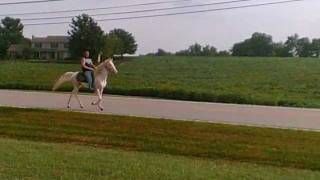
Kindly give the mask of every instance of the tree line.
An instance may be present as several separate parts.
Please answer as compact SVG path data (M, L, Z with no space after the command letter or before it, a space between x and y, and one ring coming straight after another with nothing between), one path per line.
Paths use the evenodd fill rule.
M134 54L136 51L138 46L134 37L132 34L123 29L114 29L107 33L105 33L99 25L95 22L93 18L86 14L82 14L72 19L72 23L70 25L70 29L68 33L70 37L69 42L69 50L72 59L77 59L82 56L85 50L89 50L93 58L97 58L98 54L102 53L104 57L111 57L115 55ZM23 58L32 57L31 40L23 36L23 32L24 26L19 19L9 17L5 17L5 18L1 20L0 27L0 58L4 59L8 57L8 50L11 45L17 45L15 44L23 45Z
M184 56L240 56L263 57L320 57L320 38L318 39L316 38L311 40L307 37L302 37L300 38L298 34L290 35L285 42L274 42L272 36L264 33L255 32L251 37L240 42L234 44L232 48L228 51L219 51L213 46L207 45L203 46L198 43L189 46L189 48L173 53L168 52L162 49L158 49L157 52L148 54L146 55L161 56L171 55Z
M259 56L268 57L272 56L279 57L319 57L320 53L320 39L315 38L311 40L307 37L300 38L298 34L290 35L285 42L273 42L272 36L267 34L263 33L256 32L249 38L241 42L234 44L234 45L231 51L233 56Z
M237 56L286 57L320 57L320 38L311 39L307 37L301 37L297 34L288 37L285 42L274 42L272 36L264 33L256 32L249 38L234 44L232 48L228 51L219 51L214 46L208 45L203 46L198 43L191 45L186 49L173 53L160 49L154 53L149 53L148 55L162 56L166 55L189 56ZM97 57L99 53L102 53L104 57L110 57L114 55L134 54L137 50L138 46L134 37L132 34L123 29L114 29L107 33L105 33L95 20L87 14L82 14L72 19L68 33L70 37L69 47L69 51L73 59L78 59L86 49L91 52L93 58ZM6 58L9 47L14 44L22 44L24 48L23 50L24 58L29 57L32 52L30 39L23 37L23 31L24 27L20 20L14 18L6 17L0 21L0 58L2 59Z
M72 19L72 22L70 26L71 30L67 31L70 37L69 48L70 53L73 58L77 58L82 56L85 50L89 50L92 56L93 57L97 57L100 52L105 57L111 57L115 55L133 54L137 51L138 46L134 37L132 34L122 29L112 29L109 33L105 33L99 25L95 22L93 18L86 14L83 14Z
M197 43L196 43L191 45L186 49L182 50L175 53L168 52L162 49L158 49L157 51L158 52L146 54L149 56L166 56L170 55L185 56L230 56L230 52L228 51L219 51L213 46L208 45L202 46L201 44Z

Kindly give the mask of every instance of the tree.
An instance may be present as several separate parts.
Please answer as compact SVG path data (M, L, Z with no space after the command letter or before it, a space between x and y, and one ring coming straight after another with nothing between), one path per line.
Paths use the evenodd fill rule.
M176 52L176 55L185 56L215 56L217 53L217 49L213 46L207 45L203 47L203 46L198 43L196 43L194 44L189 46L189 48L185 50L183 50Z
M312 55L318 57L320 56L320 39L313 39L312 42L311 47L312 51Z
M228 51L224 51L226 50L222 51L219 51L216 55L216 56L220 56L225 57L226 56L230 56L230 52Z
M251 47L253 52L253 56L272 56L273 52L273 43L272 36L264 33L255 33L252 35L251 42Z
M170 52L166 52L166 51L162 49L158 49L158 51L154 54L157 56L167 56L172 54Z
M189 56L190 55L189 50L182 50L175 53L177 54L175 55L180 56Z
M188 50L189 50L190 55L195 56L201 55L202 53L202 46L200 44L196 43L192 45L190 45Z
M4 58L7 54L7 51L11 44L17 44L21 42L23 38L23 29L24 27L21 22L20 19L16 19L8 17L5 17L2 21L1 19L0 32L0 58Z
M170 52L168 52L163 49L159 48L157 51L157 52L152 53L154 52L146 54L146 56L169 56L174 55Z
M69 36L70 34L69 49L70 53L73 58L78 58L82 56L84 51L88 50L93 58L97 58L98 54L104 49L105 45L105 37L104 32L99 25L95 22L93 18L86 14L81 14L83 15L77 16L78 17L72 19L72 22L70 26L71 30L68 31Z
M22 58L24 59L28 59L32 58L33 52L34 52L32 48L28 46L24 48L22 52Z
M234 44L232 49L231 52L232 50L232 55L235 56L248 56L253 53L250 53L250 42L249 40L245 40L245 41Z
M124 46L123 48L123 43L119 37L114 35L106 35L106 42L105 47L103 51L103 55L106 57L111 57L117 54L121 54L122 51L123 53Z
M294 34L294 35L288 37L286 42L285 43L285 44L289 50L290 56L293 57L297 55L297 48L299 39L299 35L298 34Z
M111 37L116 37L120 39L121 44L121 48L120 49L119 48L117 53L122 56L125 54L133 54L137 51L137 47L138 47L135 40L134 36L130 33L122 29L115 29L111 31L109 31L111 32L107 35ZM111 42L106 42L107 44Z
M27 38L23 38L22 42L21 43L23 46L24 47L22 51L22 58L27 59L28 59L32 58L33 54L34 53L32 48L31 47L31 40Z
M272 56L273 54L273 45L272 36L264 33L259 33L257 32L253 34L251 38L245 40L245 41L238 43L235 44L232 49L232 52L234 56Z
M207 46L203 47L201 55L202 54L204 56L215 56L217 53L217 49L214 47L209 45L205 45Z
M7 54L7 49L9 48L9 44L7 42L4 38L3 32L1 32L0 33L0 57L1 59L5 58L5 57ZM2 31L2 29L0 29L0 31Z
M306 38L302 38L297 41L297 46L296 51L297 49L297 55L300 57L308 57L312 56L312 48L311 43L309 39L310 38L304 37Z
M290 54L290 50L287 46L287 45L281 42L277 43L274 43L273 46L274 56L279 57L291 57L292 55Z

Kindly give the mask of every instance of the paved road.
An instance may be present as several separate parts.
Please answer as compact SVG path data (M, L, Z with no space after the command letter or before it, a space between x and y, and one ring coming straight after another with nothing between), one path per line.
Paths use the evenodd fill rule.
M143 117L150 117L183 120L191 120L223 123L249 125L255 126L302 129L320 131L320 109L309 109L274 107L226 104L190 102L183 101L163 100L143 98L112 96L108 95L104 97L104 103L105 109L102 113L95 107L89 105L97 97L88 95L81 95L80 97L86 107L82 111L78 106L77 102L73 98L73 106L71 111L79 111L106 114L127 115ZM33 108L41 108L67 110L66 103L69 95L65 93L33 92L0 90L0 106L9 106Z

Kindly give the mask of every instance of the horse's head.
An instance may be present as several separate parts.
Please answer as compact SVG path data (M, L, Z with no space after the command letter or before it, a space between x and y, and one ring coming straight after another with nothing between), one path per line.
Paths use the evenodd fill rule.
M103 63L106 69L110 72L114 74L117 74L118 72L118 71L115 66L113 62L113 59L111 58L107 59L103 62Z

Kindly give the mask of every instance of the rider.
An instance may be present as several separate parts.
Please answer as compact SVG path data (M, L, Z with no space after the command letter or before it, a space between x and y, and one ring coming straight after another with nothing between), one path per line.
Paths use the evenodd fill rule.
M82 70L85 76L88 83L89 90L95 91L94 90L94 71L95 67L92 61L93 60L89 58L90 56L90 55L89 51L85 51L84 53L84 57L82 57L81 62Z

